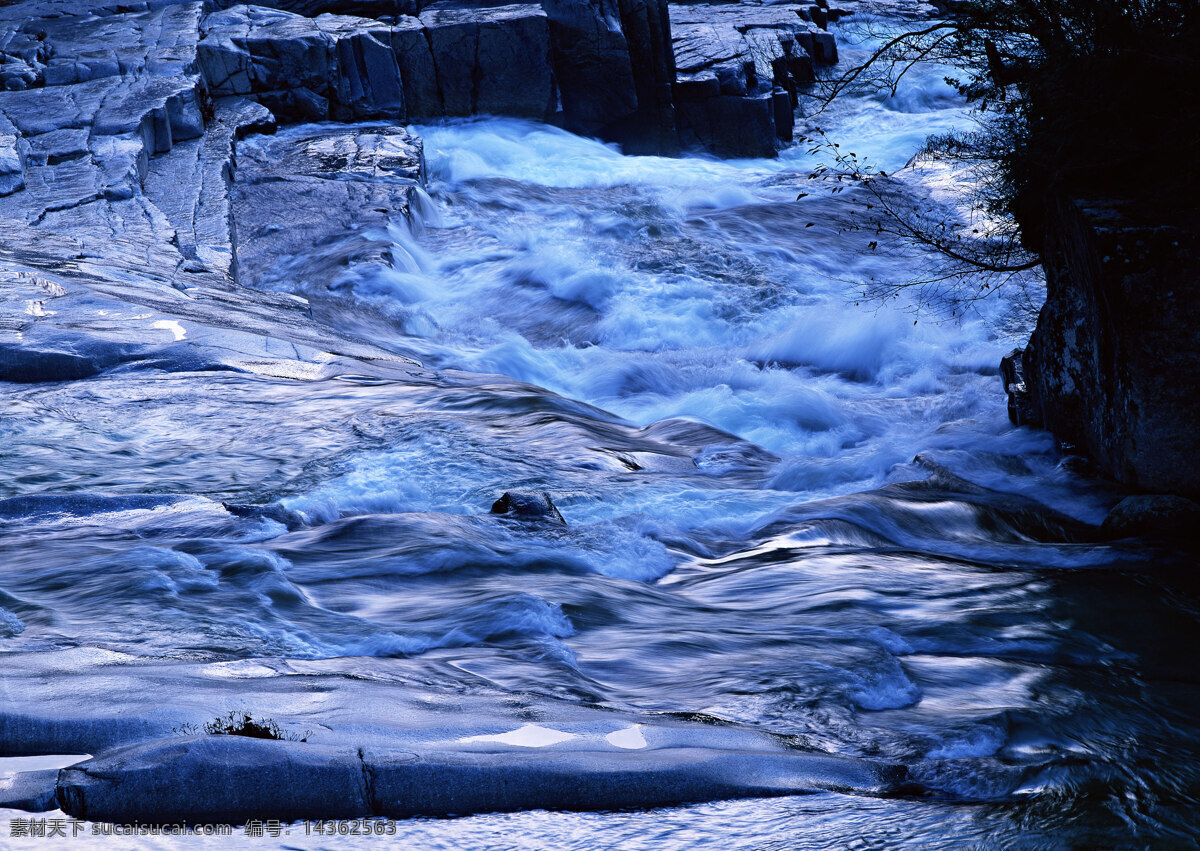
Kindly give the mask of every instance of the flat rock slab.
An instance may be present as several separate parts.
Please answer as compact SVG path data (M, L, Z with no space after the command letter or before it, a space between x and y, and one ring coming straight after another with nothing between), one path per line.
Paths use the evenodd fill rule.
M239 823L251 818L307 819L376 816L450 815L531 809L586 810L659 806L718 799L796 794L828 790L880 794L894 787L894 771L864 761L787 751L742 752L699 747L593 750L556 743L540 747L495 746L494 750L372 750L230 736L200 736L157 740L114 751L61 771L57 787L57 804L75 818L118 823L157 823L193 819Z

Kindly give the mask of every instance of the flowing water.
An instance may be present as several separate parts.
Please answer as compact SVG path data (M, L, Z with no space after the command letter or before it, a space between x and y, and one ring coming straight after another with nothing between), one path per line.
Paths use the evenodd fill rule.
M357 268L327 293L312 292L295 266L269 286L330 302L346 330L366 331L423 364L406 376L339 375L311 380L237 372L116 371L87 381L6 388L1 467L7 495L87 494L113 498L24 503L0 518L0 640L10 674L0 688L8 712L31 718L197 720L234 705L338 734L340 711L386 712L389 700L446 708L464 699L656 713L771 731L795 746L905 766L909 782L894 798L831 794L707 804L661 811L576 814L536 812L405 823L399 832L417 848L1152 847L1190 844L1199 826L1200 689L1192 654L1200 630L1188 556L1139 542L1095 543L1091 534L1115 496L1071 473L1046 434L1009 425L997 365L1023 332L1005 292L952 322L934 322L905 302L855 305L856 284L911 275L910 259L862 250L862 234L842 232L852 197L812 190L812 160L801 145L770 161L634 157L546 126L492 119L417 128L425 143L430 192L414 220L392 225L392 264ZM890 171L899 171L926 135L964 124L967 110L932 70L891 99L858 99L821 118L825 130ZM503 490L547 490L567 526L505 522L486 513ZM291 514L238 517L218 502L279 503ZM937 170L910 171L910 191L922 192Z

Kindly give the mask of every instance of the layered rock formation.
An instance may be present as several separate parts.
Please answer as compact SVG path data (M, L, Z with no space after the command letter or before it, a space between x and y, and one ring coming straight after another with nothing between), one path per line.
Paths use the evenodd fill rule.
M836 63L837 53L832 35L819 29L812 20L826 20L822 8L782 5L759 7L694 5L673 7L672 14L676 63L679 75L675 90L679 133L685 145L710 150L722 156L772 156L778 142L792 139L793 118L800 90L815 79L814 63Z
M235 216L236 147L247 134L276 128L276 117L263 105L241 97L212 98L200 51L203 10L200 3L156 4L158 8L114 12L98 3L11 5L0 10L6 90L0 96L0 380L26 382L79 379L116 367L152 366L163 369L262 368L280 350L293 359L321 361L338 354L400 360L366 341L347 343L347 335L325 334L302 299L249 288L238 266L239 247L255 272L268 265L250 238L239 246L238 227L252 238L259 229L255 215L301 214L300 197L321 208L321 227L303 231L311 247L344 236L350 212L362 219L361 204L403 218L420 176L420 144L399 129L383 135L378 127L347 126L322 145L357 149L336 163L336 181L303 158L317 142L297 138L290 156L278 156L280 166L295 169L289 202L271 201L269 188L249 189L249 168L236 194L250 199ZM376 189L354 196L354 173L369 162ZM331 215L340 203L347 216Z
M490 113L559 122L569 129L625 143L630 151L673 153L685 147L731 156L770 155L790 133L799 90L812 76L813 63L833 61L836 48L821 28L832 13L817 5L667 5L661 0L548 0L540 4L490 5L469 0L264 0L269 6L154 0L116 4L102 0L30 0L0 7L0 284L0 381L77 379L125 364L208 363L198 352L196 322L223 338L214 361L260 360L273 344L256 334L286 328L291 345L382 357L367 339L361 349L328 339L310 305L285 283L288 262L304 262L306 285L324 292L357 262L388 262L384 227L408 216L420 178L420 144L401 130L362 126L282 133L271 142L241 140L297 121L401 122Z
M1119 482L1141 491L1200 495L1200 473L1194 460L1200 452L1200 299L1195 283L1200 276L1200 223L1183 219L1168 227L1158 224L1161 214L1132 203L1059 199L1047 219L1044 253L1048 296L1029 344L1022 356L1025 390L1010 383L1011 410L1026 413L1016 418L1049 428L1069 449L1087 454Z

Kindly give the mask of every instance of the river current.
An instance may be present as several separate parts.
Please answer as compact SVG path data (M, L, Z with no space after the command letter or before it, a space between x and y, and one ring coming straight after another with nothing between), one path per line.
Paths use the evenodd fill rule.
M952 321L921 312L903 298L883 305L856 298L863 280L903 280L912 260L863 249L863 233L843 230L852 197L812 188L813 160L801 143L774 160L639 157L544 126L496 118L414 128L424 140L429 189L413 220L392 224L392 263L358 270L316 294L293 266L269 286L326 303L345 329L378 337L424 366L410 379L120 371L83 381L6 389L4 494L183 495L170 503L115 503L0 519L0 640L11 674L0 688L9 711L71 720L89 700L113 717L199 718L238 704L296 727L338 728L333 686L294 686L303 674L354 678L354 704L382 707L397 688L428 709L465 700L583 706L768 730L797 747L903 765L910 781L904 793L884 798L831 793L643 811L583 814L535 812L401 823L411 848L728 848L1153 847L1190 845L1196 832L1200 695L1192 651L1200 631L1188 557L1135 542L1097 543L1089 532L1118 497L1072 472L1046 433L1009 425L997 363L1030 329L1020 293L1003 291ZM945 190L946 174L932 165L903 169L927 134L965 125L967 111L935 68L915 74L896 98L855 98L818 119L826 132L922 192ZM548 491L567 523L564 528L499 521L486 512L504 490ZM230 514L219 503L280 503L299 523Z

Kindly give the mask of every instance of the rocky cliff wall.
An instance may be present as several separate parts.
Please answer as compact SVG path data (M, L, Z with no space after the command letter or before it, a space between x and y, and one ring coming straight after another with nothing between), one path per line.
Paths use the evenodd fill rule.
M1200 496L1200 339L1200 222L1194 213L1167 217L1143 204L1059 198L1047 218L1044 252L1048 297L1022 359L1027 399L1013 399L1015 416L1051 430L1067 448L1090 456L1112 477L1135 490ZM1174 221L1170 226L1157 223L1166 217Z

